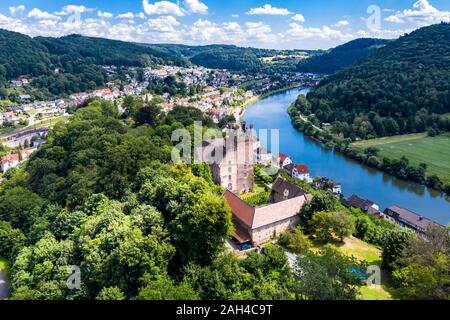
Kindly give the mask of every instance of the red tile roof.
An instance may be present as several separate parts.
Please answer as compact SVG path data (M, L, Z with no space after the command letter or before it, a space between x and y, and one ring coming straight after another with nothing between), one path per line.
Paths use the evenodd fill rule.
M234 216L251 228L253 224L253 221L255 212L255 208L251 206L241 199L236 195L230 191L226 189L224 196L233 213Z
M279 153L278 155L278 159L279 158L281 163L285 161L286 158L288 158L288 156L282 153Z
M10 154L8 155L7 155L1 158L1 163L4 164L8 162L10 162L11 163L19 160L19 155L17 154Z
M298 174L305 174L309 173L309 168L308 170L307 166L303 165L295 165L296 171L297 169Z

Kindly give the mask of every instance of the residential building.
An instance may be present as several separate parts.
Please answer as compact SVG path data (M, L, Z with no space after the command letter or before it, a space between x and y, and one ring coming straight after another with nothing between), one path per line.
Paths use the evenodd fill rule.
M288 199L261 207L253 207L241 199L233 192L228 190L224 192L224 197L233 214L233 222L235 226L235 231L234 238L241 244L250 243L254 246L260 245L268 241L273 237L282 233L299 224L299 213L304 204L312 199L312 195L302 192L294 192L302 195L290 198L287 194Z
M298 165L295 165L292 171L292 177L298 179L306 181L307 183L311 183L312 182L312 178L310 176L308 167L305 165L299 164L301 165L296 164Z
M365 213L369 215L378 215L381 213L380 210L379 205L371 201L372 200L363 199L355 195L353 195L347 199L342 199L341 202L344 206L349 207L355 207L360 209Z
M280 176L279 175L274 182L271 187L272 194L271 195L271 202L276 203L294 198L307 194L307 192L301 189L294 184L289 182Z
M19 166L21 162L26 160L30 157L31 153L35 151L37 149L32 148L28 148L20 151L22 160L18 153L13 154L9 154L5 156L0 159L0 171L4 173L10 169L15 168Z
M322 177L317 180L314 185L316 188L332 192L334 195L338 195L342 194L342 185L338 182L335 181L331 179Z
M401 226L411 229L416 232L420 236L425 238L427 237L426 233L428 228L434 226L440 226L438 223L410 210L399 207L394 205L389 207L384 210L384 214L392 219Z
M19 165L19 154L8 154L0 159L0 171L4 173L9 170L9 169L18 167Z
M280 168L282 168L288 165L293 163L293 161L286 155L282 153L279 153L277 157L277 164L278 164Z

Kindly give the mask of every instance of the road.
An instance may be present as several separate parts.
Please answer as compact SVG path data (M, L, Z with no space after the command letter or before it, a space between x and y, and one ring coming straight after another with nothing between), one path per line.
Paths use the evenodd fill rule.
M0 300L4 300L8 298L9 296L10 291L8 283L5 275L3 271L0 270Z

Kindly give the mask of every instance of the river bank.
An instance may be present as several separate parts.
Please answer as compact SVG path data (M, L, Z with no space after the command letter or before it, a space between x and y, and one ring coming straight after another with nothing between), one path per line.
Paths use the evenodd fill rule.
M237 122L241 122L244 114L245 113L245 109L261 100L276 94L280 93L297 88L308 88L298 84L292 84L288 86L287 86L274 90L270 90L267 92L263 94L255 96L244 102L241 106L237 107L234 113Z
M347 157L363 164L381 171L408 182L414 183L434 189L438 192L442 192L450 197L450 183L446 183L441 177L427 172L427 167L421 164L414 165L410 163L409 158L405 156L398 159L394 157L388 157L379 155L379 149L375 148L369 148L363 149L356 147L347 139L337 138L328 131L317 127L295 108L295 103L288 108L288 112L290 116L292 125L298 130L307 136L320 142ZM426 165L428 161L423 161Z
M243 119L246 123L254 125L256 132L262 129L278 129L280 138L279 151L289 155L295 163L308 165L311 176L318 176L327 177L341 183L344 194L348 196L355 194L363 198L371 200L378 204L382 210L392 205L396 205L419 213L445 225L450 222L450 199L446 199L441 193L424 186L404 181L344 156L335 150L314 139L310 138L294 128L287 110L290 105L294 102L299 94L305 94L309 91L296 88L275 94L260 100L247 107L243 115ZM270 140L267 147L270 151Z

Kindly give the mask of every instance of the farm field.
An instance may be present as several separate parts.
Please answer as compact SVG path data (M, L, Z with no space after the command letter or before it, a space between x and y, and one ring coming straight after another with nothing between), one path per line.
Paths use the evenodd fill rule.
M364 149L370 147L375 147L380 150L379 155L380 158L386 157L393 159L399 159L403 156L407 157L412 165L417 166L421 163L426 163L428 167L427 174L435 174L440 177L442 181L450 182L450 133L441 134L435 137L429 137L424 133L419 134L399 135L400 136L386 137L377 139L361 141L352 144L353 148Z

